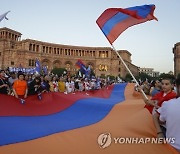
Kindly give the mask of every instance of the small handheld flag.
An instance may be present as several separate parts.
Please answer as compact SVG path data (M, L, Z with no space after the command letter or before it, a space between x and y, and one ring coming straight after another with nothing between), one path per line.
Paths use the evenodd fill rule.
M43 66L42 69L45 75L49 74L48 73L48 69L47 66Z
M40 63L38 59L36 59L35 64L35 73L40 74L41 70L41 68Z
M76 63L76 67L77 65L84 74L86 71L86 67L84 63L80 60L79 59Z

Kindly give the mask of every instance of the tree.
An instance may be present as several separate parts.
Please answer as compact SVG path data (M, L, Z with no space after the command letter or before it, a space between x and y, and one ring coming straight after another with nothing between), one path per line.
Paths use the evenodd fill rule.
M59 76L63 76L61 75L64 74L65 71L67 74L67 70L64 68L54 68L51 72L51 73L56 74Z
M146 80L150 81L154 78L149 75L145 73L139 73L139 79L141 79L141 81L145 81Z
M127 82L131 82L133 80L132 76L128 73L128 75L127 73L124 80Z
M159 78L161 79L165 78L169 78L173 80L175 80L175 76L170 74L169 74L164 73L160 74Z
M101 78L105 79L105 74L101 74L100 77Z
M110 80L115 80L116 79L115 76L111 75L108 75L107 78L109 77Z

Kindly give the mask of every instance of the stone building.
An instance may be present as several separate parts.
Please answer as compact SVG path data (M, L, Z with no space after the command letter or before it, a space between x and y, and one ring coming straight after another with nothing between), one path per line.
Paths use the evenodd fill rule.
M159 77L160 73L161 72L156 71L155 72L153 68L139 68L139 73L144 73L152 77Z
M179 42L175 44L173 49L174 57L174 74L176 77L179 73L180 75L180 42Z
M66 68L72 75L79 69L75 65L78 59L81 59L87 66L90 65L94 71L97 76L104 75L111 75L115 76L119 75L122 77L126 77L127 71L112 48L108 47L90 47L80 46L68 45L56 44L29 39L21 40L21 36L22 34L14 30L5 27L0 29L0 68L15 67L21 66L25 68L30 68L35 66L35 61L36 57L40 61L42 66L47 66L49 71L55 68ZM134 75L138 75L138 67L133 64L131 60L131 53L126 50L120 50L118 51Z

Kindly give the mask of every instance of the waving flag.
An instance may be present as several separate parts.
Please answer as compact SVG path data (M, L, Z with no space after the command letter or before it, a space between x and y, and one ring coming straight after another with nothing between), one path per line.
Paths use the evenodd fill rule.
M0 16L0 22L5 18L7 20L9 19L6 17L7 15L10 11L9 11L1 15Z
M14 97L1 95L0 96L4 101L0 101L0 106L3 108L0 113L0 124L1 122L0 131L0 146L34 139L52 134L90 125L95 123L99 121L105 117L110 111L114 105L124 100L124 96L123 93L119 94L118 91L124 91L126 84L121 84L123 85L110 86L108 91L104 90L101 90L90 93L88 96L82 93L77 93L76 95L70 94L66 95L62 93L47 93L43 94L43 99L40 103L36 96L29 96L24 107L22 104L18 103L18 99L14 99ZM8 105L12 106L10 110L8 110Z
M29 96L26 100L26 104L22 105L15 97L0 94L0 153L3 154L25 154L40 153L47 154L51 153L55 154L64 153L72 153L97 154L101 153L105 154L114 153L112 154L127 153L144 153L144 151L148 154L152 153L159 154L172 154L174 149L167 144L143 143L142 141L138 144L135 142L131 144L127 142L123 144L125 137L129 139L133 136L135 140L140 139L148 139L155 138L156 132L153 123L151 114L144 108L144 103L142 99L139 99L138 95L132 95L134 88L134 84L116 84L100 90L89 92L87 97L86 92L76 92L76 94L50 93L43 93L43 98L40 102L36 96ZM106 144L107 138L99 138L105 133L110 133L111 145L105 149L103 149ZM114 140L115 136L116 137L117 145ZM119 137L123 140L117 140Z
M84 63L80 60L79 59L76 63L76 67L77 65L79 67L81 72L84 73L86 73L86 67Z
M144 5L142 6L137 6L124 9L120 8L110 8L104 11L97 20L96 22L106 37L110 43L111 44L117 39L119 35L129 27L133 26L134 25L142 23L153 19L157 20L157 19L153 14L155 9L155 5Z
M35 64L35 73L40 74L41 70L41 68L40 63L38 59L36 59Z
M49 74L48 73L48 69L47 66L43 66L42 69L45 75Z
M91 71L91 67L90 64L86 70L85 74L88 79L90 78Z

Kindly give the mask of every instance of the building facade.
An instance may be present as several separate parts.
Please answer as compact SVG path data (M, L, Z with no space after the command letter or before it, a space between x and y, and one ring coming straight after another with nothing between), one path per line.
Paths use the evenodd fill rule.
M151 68L139 68L139 73L144 73L152 77L159 77L160 74L161 73L153 70L155 69Z
M179 42L175 44L173 49L174 59L174 74L176 77L179 73L180 75L180 42Z
M35 66L35 59L38 59L41 63L42 66L47 66L49 71L55 68L64 68L72 74L76 73L78 69L75 65L78 59L81 59L87 66L90 65L94 71L97 76L105 75L109 75L125 77L128 72L127 71L112 48L108 47L94 47L76 46L68 45L56 44L29 39L21 40L21 33L11 29L5 27L0 29L0 68L15 67L19 67L20 65L25 68L30 68ZM132 64L131 57L131 53L126 50L119 50L120 55L121 55L127 65L135 76L138 75L138 67Z

